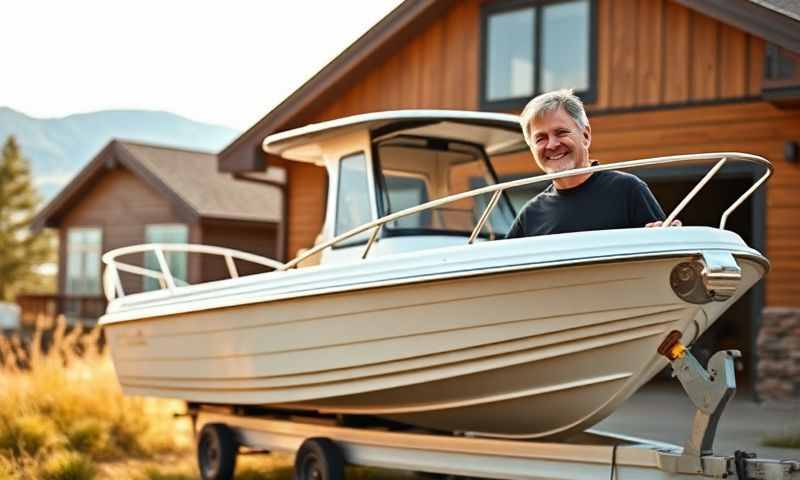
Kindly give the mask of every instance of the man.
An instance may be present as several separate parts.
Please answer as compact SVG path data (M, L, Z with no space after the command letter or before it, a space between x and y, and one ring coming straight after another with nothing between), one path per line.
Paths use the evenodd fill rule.
M555 179L552 184L525 205L506 236L508 238L608 229L661 226L666 215L645 183L636 176L623 172L603 171ZM520 122L527 142L539 167L546 173L555 173L593 165L588 158L591 141L591 129L581 100L568 89L541 94L530 101L521 114ZM672 225L681 225L677 219Z

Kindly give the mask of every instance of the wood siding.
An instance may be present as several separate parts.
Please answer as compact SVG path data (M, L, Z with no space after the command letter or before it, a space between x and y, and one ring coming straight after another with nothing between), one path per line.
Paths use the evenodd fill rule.
M597 70L596 101L588 105L594 134L592 155L605 162L661 155L709 151L734 150L764 155L776 164L776 175L767 188L767 253L774 267L767 280L766 304L772 306L800 306L800 255L796 238L800 228L800 169L783 162L783 142L800 138L800 112L779 109L753 98L760 96L765 41L668 0L597 0ZM476 110L479 104L480 38L480 0L459 1L429 27L399 46L394 52L371 64L362 77L342 93L317 103L315 108L304 113L302 124L372 111L406 108L444 108ZM289 182L288 195L288 254L291 258L299 248L309 247L322 226L325 198L326 175L322 168L287 161Z
M145 227L152 224L183 224L188 226L188 243L213 245L236 249L272 258L276 258L276 225L267 223L226 220L205 220L200 223L179 213L171 202L136 175L125 168L119 167L97 175L96 183L81 196L80 201L71 207L59 226L60 249L59 260L59 292L66 292L67 233L70 228L81 227L94 227L102 229L102 249L103 253L117 248L145 243ZM187 258L190 284L229 277L223 258L208 255L189 254ZM143 277L136 275L120 273L126 294L141 291L143 284ZM240 272L244 275L264 270L249 264L236 262ZM131 255L124 258L125 262L142 265L143 255Z
M276 226L271 224L251 223L224 221L203 221L202 226L202 243L206 245L221 246L271 258L277 258L276 245ZM204 255L196 255L192 257L202 258L202 273L203 281L208 281L231 278L223 258L218 256ZM246 275L270 271L270 269L249 262L237 261L236 266L240 275Z
M159 223L185 223L174 210L169 202L135 175L124 168L116 168L99 177L99 181L84 194L80 202L72 207L61 222L60 229L61 254L59 260L59 292L65 292L66 272L66 236L69 228L78 227L98 227L102 229L103 252L122 247L144 243L145 239L145 225ZM123 287L126 292L142 291L142 277L122 273ZM129 260L133 263L138 261L131 256Z

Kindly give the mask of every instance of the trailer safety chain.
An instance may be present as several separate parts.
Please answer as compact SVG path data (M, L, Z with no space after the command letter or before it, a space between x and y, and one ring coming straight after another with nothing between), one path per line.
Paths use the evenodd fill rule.
M747 480L750 478L747 473L746 459L757 458L757 455L754 453L749 453L745 451L740 450L736 450L734 454L734 461L737 479L742 480Z

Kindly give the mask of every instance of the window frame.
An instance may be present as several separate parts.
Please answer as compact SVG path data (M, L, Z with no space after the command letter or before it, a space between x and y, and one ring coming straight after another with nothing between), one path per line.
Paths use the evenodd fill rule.
M478 101L481 110L500 111L519 110L525 106L530 99L541 93L542 55L542 7L549 5L567 3L572 0L501 0L481 6L480 15L480 44ZM534 67L533 92L531 96L516 97L499 100L489 100L486 96L488 59L488 27L489 19L492 15L511 12L531 7L536 9L534 21L535 28L534 35ZM596 101L598 87L597 82L597 54L598 50L597 31L597 0L587 0L589 4L589 29L588 34L589 42L588 63L589 86L587 90L575 91L576 95L581 98L584 103L592 103Z
M336 186L334 196L332 233L333 231L333 238L349 230L342 232L338 232L339 212L339 204L341 189L342 161L352 157L363 156L365 169L364 171L367 183L367 192L369 203L369 218L368 222L376 219L376 202L375 198L378 192L374 189L373 163L365 150L360 149L345 154L339 155L336 166ZM369 238L360 238L366 234L361 233L355 236L331 246L332 249L347 248L366 244Z
M448 146L452 143L460 144L475 150L480 155L475 158L482 162L495 184L499 183L498 175L490 158L482 145L458 139L454 139L404 134L391 137L374 139L372 143L372 166L378 211L376 215L380 218L387 215L389 206L385 204L384 199L388 197L388 190L383 173L380 156L378 150L381 142L401 138L417 139ZM426 236L430 235L464 237L469 237L471 231L446 230L422 228L391 227L385 223L379 234L379 238L410 236ZM515 209L506 191L501 194L502 200L510 210L512 217L512 222L518 213ZM430 145L409 146L409 148L430 149ZM478 234L479 238L489 239L489 235L482 231Z
M66 228L66 235L65 259L64 268L64 293L69 297L98 297L102 296L102 278L103 270L102 257L104 249L104 236L102 227L95 225L81 225ZM100 237L98 255L97 282L98 287L95 292L83 291L79 292L71 291L70 284L70 271L69 267L71 255L76 252L80 252L81 268L81 281L85 287L87 278L86 271L82 268L85 264L84 256L90 252L85 248L81 248L77 250L73 250L70 240L70 233L74 231L87 231L92 230L99 232ZM82 247L87 244L83 243Z

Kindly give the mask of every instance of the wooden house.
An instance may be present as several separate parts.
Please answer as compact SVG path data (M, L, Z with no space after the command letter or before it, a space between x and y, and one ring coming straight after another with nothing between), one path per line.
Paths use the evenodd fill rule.
M280 229L282 214L282 194L284 179L274 175L235 175L218 172L215 154L115 140L109 143L36 217L33 228L55 227L59 231L58 296L23 296L18 299L23 311L23 323L30 323L39 314L63 314L72 319L95 320L105 311L105 303L101 283L101 254L116 248L143 243L199 243L238 249L270 257L281 256ZM192 283L227 277L227 269L220 257L168 253L170 269L177 277ZM157 287L154 282L132 275L122 278L125 291L134 292ZM137 258L130 261L146 266L154 266L155 258Z
M572 87L587 103L593 134L591 156L604 163L662 155L717 151L741 151L761 155L775 162L775 178L732 217L730 227L771 258L772 269L763 287L747 295L708 337L712 347L735 346L744 350L747 370L752 373L755 363L755 340L764 307L800 308L800 210L798 148L800 127L800 12L787 10L786 2L735 0L407 0L398 7L219 154L219 170L239 174L264 171L268 166L286 169L286 227L284 231L287 257L313 244L322 224L326 201L326 171L310 164L290 162L264 154L260 143L269 134L310 123L366 112L407 108L483 110L517 113L531 97L544 90ZM724 206L736 198L758 173L746 168L731 168L681 216L686 224L716 224ZM673 207L701 175L701 171L686 168L642 173L666 209ZM535 172L531 157L526 154L504 157L499 175L507 180Z

